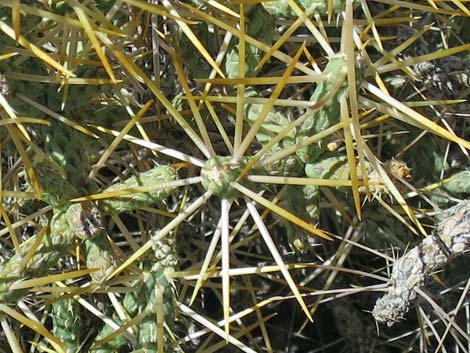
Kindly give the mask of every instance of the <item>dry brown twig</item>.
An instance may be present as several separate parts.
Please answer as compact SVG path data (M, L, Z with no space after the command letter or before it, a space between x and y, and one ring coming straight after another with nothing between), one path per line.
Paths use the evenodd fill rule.
M392 285L385 296L377 300L372 313L376 321L391 326L402 318L408 311L412 302L416 298L418 288L425 283L426 278L456 257L470 250L470 200L465 200L450 208L444 212L444 216L433 235L427 237L419 244L395 262L390 279Z

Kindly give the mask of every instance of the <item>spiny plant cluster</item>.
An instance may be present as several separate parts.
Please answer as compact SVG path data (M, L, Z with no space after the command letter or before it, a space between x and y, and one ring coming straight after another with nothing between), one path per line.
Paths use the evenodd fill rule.
M219 1L127 0L4 0L0 6L0 198L0 350L7 352L290 352L349 352L468 351L468 257L470 230L470 215L467 198L470 191L468 101L470 86L470 10L464 1L332 0Z

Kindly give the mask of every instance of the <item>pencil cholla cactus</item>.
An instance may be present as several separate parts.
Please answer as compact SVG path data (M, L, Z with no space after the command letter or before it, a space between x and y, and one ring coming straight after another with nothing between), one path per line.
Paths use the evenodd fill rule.
M152 253L142 263L142 272L139 279L130 285L135 290L126 294L122 300L122 306L130 317L145 313L145 315L137 326L137 340L135 349L141 349L146 352L158 352L158 345L162 343L164 347L164 352L172 352L175 347L172 331L176 315L176 290L170 275L176 268L178 264L178 260L175 237L171 234L154 243ZM126 352L131 343L121 336L117 336L110 341L102 345L94 347L90 352L97 353ZM113 330L106 324L95 339L100 340L111 334ZM113 321L123 324L115 313Z
M165 352L172 352L174 347L172 332L176 313L175 305L176 303L176 291L172 279L168 276L176 269L178 262L176 244L176 240L173 233L156 242L153 247L153 253L150 271L143 271L143 279L138 296L138 304L139 308L138 312L149 312L139 325L138 344L138 348L144 349L148 352L158 352L157 345L163 343ZM163 342L159 342L159 336L163 338Z
M137 349L145 349L146 352L158 352L159 336L163 337L164 352L171 352L174 345L172 335L171 329L174 325L175 313L175 291L170 280L167 276L168 270L156 264L150 271L143 273L144 279L142 285L138 294L139 312L146 312L147 314L139 324L138 340Z

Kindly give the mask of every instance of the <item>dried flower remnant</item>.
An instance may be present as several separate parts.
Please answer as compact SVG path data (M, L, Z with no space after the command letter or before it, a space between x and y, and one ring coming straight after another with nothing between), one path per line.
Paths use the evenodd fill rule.
M465 200L445 211L443 219L439 224L435 233L431 236L425 238L421 243L395 262L392 272L391 279L392 286L386 295L378 299L372 313L376 321L387 324L387 326L391 326L402 318L409 309L412 301L416 298L418 287L423 285L427 277L438 269L444 267L449 261L470 249L470 200Z

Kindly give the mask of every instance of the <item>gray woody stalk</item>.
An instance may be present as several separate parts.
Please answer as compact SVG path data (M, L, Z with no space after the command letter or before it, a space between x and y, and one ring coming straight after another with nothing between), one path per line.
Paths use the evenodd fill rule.
M437 270L443 267L454 258L470 250L470 200L466 200L445 211L443 219L439 224L435 233L431 236L425 238L421 243L395 262L390 280L392 285L387 294L377 301L372 313L376 321L392 326L396 322L403 318L409 309L411 302L417 297L417 289L424 284L427 277Z

